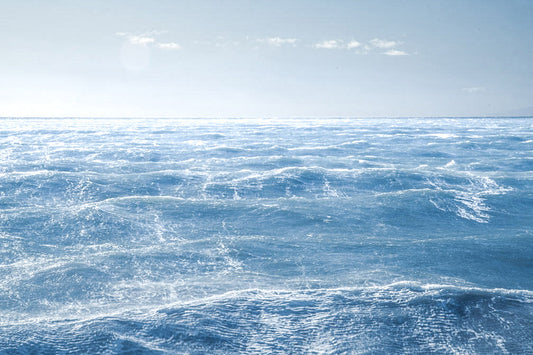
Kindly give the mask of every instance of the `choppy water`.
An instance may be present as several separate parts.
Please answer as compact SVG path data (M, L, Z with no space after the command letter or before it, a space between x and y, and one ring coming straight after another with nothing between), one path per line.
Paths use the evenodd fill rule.
M533 118L513 119L221 120L178 120L0 119L0 352L7 353L415 353L533 353Z

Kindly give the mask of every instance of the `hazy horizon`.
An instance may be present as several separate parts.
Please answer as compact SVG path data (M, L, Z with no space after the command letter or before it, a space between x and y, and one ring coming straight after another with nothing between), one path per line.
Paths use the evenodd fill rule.
M229 2L207 1L111 2L100 0L90 2L55 0L45 2L0 0L0 44L2 48L0 59L0 117L127 117L148 118L307 117L320 118L343 117L444 117L527 116L533 114L533 78L531 36L533 29L533 2L519 0L505 1L352 1L235 1Z

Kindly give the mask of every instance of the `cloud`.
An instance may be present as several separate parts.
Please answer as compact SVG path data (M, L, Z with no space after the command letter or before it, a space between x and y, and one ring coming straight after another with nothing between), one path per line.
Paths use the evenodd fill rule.
M375 38L367 42L364 47L365 54L371 51L380 50L386 50L382 54L389 56L406 56L410 54L405 51L395 48L402 44L402 42L396 41L387 40L383 39Z
M461 90L468 93L473 93L485 91L485 88L483 87L464 87L466 88L462 88Z
M181 46L178 44L173 42L169 42L167 43L156 43L156 47L161 48L159 49L173 50L177 50L181 49Z
M313 47L315 48L322 49L336 49L340 48L340 44L338 40L328 40L320 42L316 43Z
M313 47L317 49L345 49L349 50L356 49L356 54L367 54L373 51L387 50L381 53L390 56L405 56L409 55L407 52L394 48L402 43L401 42L391 41L376 38L369 41L365 45L355 40L351 40L347 42L343 40L325 40L314 44Z
M346 46L347 49L352 49L357 48L361 46L361 43L355 40L351 40Z
M299 39L292 38L288 38L272 37L270 38L258 39L257 41L259 42L266 43L272 46L276 47L280 47L284 45L290 45L294 46L298 40Z
M386 55L391 56L404 56L408 55L408 53L404 51L393 49L391 49L383 53Z
M165 33L164 31L152 31L148 33L138 34L134 34L127 32L116 32L115 35L126 38L127 42L132 45L137 46L144 46L142 47L152 46L160 49L173 50L181 49L180 45L174 42L168 42L164 43L162 42L158 42L154 36L158 34Z
M357 48L361 46L361 43L355 40L351 40L350 42L346 43L342 40L326 40L314 44L313 47L319 49L353 49Z
M402 43L396 41L392 41L384 40L376 38L371 40L370 39L369 43L372 47L376 48L385 49L390 49L396 47Z
M150 44L155 42L155 38L142 35L138 35L140 36L128 36L127 38L130 43L136 45L145 45Z
M407 56L411 54L397 47L402 44L402 42L377 38L364 42L360 42L354 39L349 40L341 39L332 39L319 41L313 44L311 48L320 49L350 50L357 54L364 55L374 52L389 56ZM175 42L161 42L156 38L167 31L152 31L138 34L126 32L115 32L117 36L125 38L129 45L166 50L178 50L182 49L181 45ZM301 40L296 38L272 37L254 39L247 36L246 40L265 44L272 47L277 47L290 46L295 47ZM192 41L197 44L202 43L219 47L237 47L240 43L236 41L232 41L220 36L214 41L208 41L206 42Z

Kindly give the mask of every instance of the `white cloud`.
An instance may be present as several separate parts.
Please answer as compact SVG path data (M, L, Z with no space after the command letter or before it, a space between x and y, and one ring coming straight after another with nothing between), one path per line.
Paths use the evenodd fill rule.
M178 44L173 42L170 42L166 43L156 43L156 46L161 49L173 50L177 50L181 49L181 46Z
M271 37L272 38L259 39L256 41L266 43L270 45L275 47L279 47L285 45L290 45L294 46L298 40L298 39L293 38L289 38Z
M150 44L155 42L155 38L142 35L137 36L133 35L132 36L128 36L128 40L131 44L138 45L145 45Z
M404 56L408 55L408 53L404 51L393 49L391 49L383 53L386 55L391 56Z
M401 42L384 40L376 38L369 41L370 45L376 48L385 49L390 49L395 47L399 45L400 43Z
M322 41L317 43L313 46L314 48L323 49L337 49L342 48L342 41L338 40L325 40L327 41Z
M397 48L403 42L375 38L371 40L363 43L356 40L331 39L317 42L311 46L316 49L336 49L353 50L357 54L368 54L372 52L378 52L385 55L392 56L406 56L410 54L405 51ZM152 31L140 34L134 34L127 32L116 32L115 34L126 39L129 44L137 46L156 48L164 50L178 50L182 49L181 45L175 42L159 42L156 37L161 34L166 32ZM255 39L256 42L263 43L273 47L291 46L295 47L300 40L296 38L285 38L276 36L274 37ZM219 36L215 42L209 41L205 43L219 47L239 46L239 42L229 40ZM246 36L247 40L252 39Z
M355 49L361 47L361 43L355 40L352 40L347 43L346 43L342 40L326 40L317 43L313 45L314 48L321 49Z
M174 42L158 42L154 36L158 34L167 33L164 31L152 31L148 33L138 34L134 34L126 32L117 32L114 34L120 37L125 37L128 43L135 46L140 46L144 47L151 46L161 49L174 50L181 49L180 45Z
M352 49L357 48L361 46L361 43L355 40L351 40L346 46L347 49Z

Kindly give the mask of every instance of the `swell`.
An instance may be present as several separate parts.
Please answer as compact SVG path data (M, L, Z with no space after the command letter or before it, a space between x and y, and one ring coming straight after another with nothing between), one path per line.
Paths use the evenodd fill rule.
M234 291L199 299L155 306L145 306L80 318L62 319L47 318L30 320L20 323L3 323L0 346L7 351L52 351L81 352L130 351L226 353L231 352L259 353L270 352L318 352L327 353L350 352L370 352L405 353L409 352L448 353L527 353L533 350L530 340L533 335L533 293L529 291L422 284L414 282L403 282L382 286L301 290L277 290L253 289Z
M229 353L532 353L532 300L531 290L532 184L532 137L530 120L413 120L289 120L282 122L227 120L30 120L5 120L0 135L0 346L8 353L104 353L108 352ZM400 279L418 281L393 284Z
M24 209L33 206L69 206L74 208L111 199L128 198L132 196L166 196L190 200L229 199L265 200L296 197L305 199L336 198L364 199L367 193L378 197L393 194L414 193L426 198L428 208L454 214L458 217L480 223L487 223L490 219L490 206L485 202L488 197L506 194L513 189L488 177L478 174L455 172L436 174L430 171L410 170L391 168L336 168L287 166L279 169L261 170L214 171L166 170L136 173L109 174L89 172L77 173L45 173L41 171L22 174L4 174L0 194L0 209L6 212L10 209ZM517 183L508 179L509 183Z

